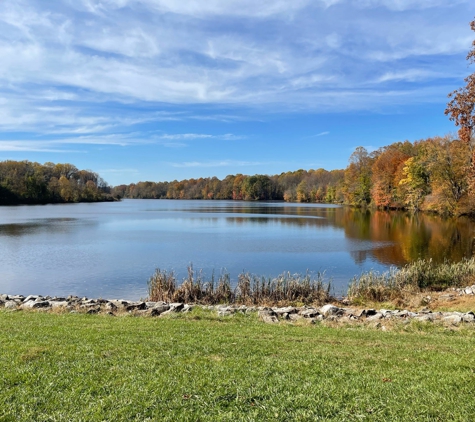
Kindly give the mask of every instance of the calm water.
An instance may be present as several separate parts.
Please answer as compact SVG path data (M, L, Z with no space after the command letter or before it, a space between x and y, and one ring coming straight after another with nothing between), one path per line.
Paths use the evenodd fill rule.
M345 292L350 278L368 269L384 270L393 265L399 266L421 257L431 258L437 261L461 259L473 255L475 224L468 219L445 220L438 217L398 212L365 212L331 205L212 201L125 200L117 203L0 207L0 292L13 294L76 295L80 296L136 299L147 296L147 280L156 268L172 270L181 278L185 276L187 264L192 263L195 269L203 269L206 277L226 269L234 280L241 271L267 276L275 276L285 271L299 273L325 271L327 278L331 278L336 293Z

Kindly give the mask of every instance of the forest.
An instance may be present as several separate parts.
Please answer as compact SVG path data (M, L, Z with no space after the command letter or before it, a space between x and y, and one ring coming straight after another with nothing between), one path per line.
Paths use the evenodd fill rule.
M43 165L34 162L24 161L7 161L0 162L0 205L58 203L85 202L93 202L113 200L109 185L97 174L88 170L78 170L73 164L56 164L48 162Z
M469 191L471 176L471 144L449 135L412 142L398 142L371 152L359 146L349 158L347 169L328 171L324 169L288 171L277 175L229 175L221 180L215 177L166 182L154 182L148 181L110 187L98 174L88 170L79 170L72 164L37 163L26 161L0 161L0 204L31 204L105 201L124 198L143 199L176 199L283 200L289 202L333 203L382 209L400 209L429 211L449 215L474 214L475 202Z
M336 203L362 207L375 207L381 209L402 209L430 211L450 215L471 214L475 209L471 196L468 194L471 157L471 144L459 140L453 136L448 135L414 142L398 142L371 152L362 147L358 147L349 158L349 164L346 169L328 171L323 169L290 171L276 175L229 175L221 180L215 177L166 182L142 182L114 187L111 192L114 197L123 198L263 200L282 200L290 202Z

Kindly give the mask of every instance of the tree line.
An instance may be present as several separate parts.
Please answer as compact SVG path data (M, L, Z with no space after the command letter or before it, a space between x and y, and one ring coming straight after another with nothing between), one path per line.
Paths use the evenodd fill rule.
M283 173L271 176L258 174L252 176L240 174L227 176L221 180L216 177L192 179L168 182L140 182L135 184L115 186L112 190L112 194L117 197L147 199L216 199L239 200L281 200L303 202L334 202L336 198L336 191L344 176L344 170L336 170L328 171L323 169L313 170L305 170L301 169L296 171Z
M345 170L300 170L273 175L229 175L221 180L215 177L166 182L140 182L135 184L115 186L112 190L112 195L120 198L163 199L216 199L239 200L283 200L289 202L336 203L364 207L372 206L381 209L405 209L430 211L451 215L468 214L475 210L475 204L469 192L469 186L471 159L471 145L448 135L447 136L430 138L412 143L408 141L394 143L371 152L362 147L358 147L349 158L349 164Z
M109 186L98 174L88 170L78 170L74 165L48 162L43 165L35 162L6 160L0 163L0 205L58 203L83 202L92 202L113 200Z

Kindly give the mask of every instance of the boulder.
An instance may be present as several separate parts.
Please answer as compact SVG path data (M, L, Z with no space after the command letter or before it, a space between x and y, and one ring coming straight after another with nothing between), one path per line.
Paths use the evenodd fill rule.
M69 302L65 301L51 301L50 304L53 309L56 308L65 308L69 306Z
M30 300L28 301L23 303L20 307L22 309L32 309L45 308L50 307L50 305L49 301L34 301Z
M326 317L330 316L331 315L336 315L343 314L343 309L342 309L330 304L329 304L322 306L319 311L320 313Z
M449 315L442 318L442 319L444 322L449 323L453 325L459 325L462 321L462 317L458 315L452 314L454 315Z
M146 305L145 302L139 301L135 302L128 302L125 306L126 311L144 310L146 309Z
M289 306L290 307L276 308L272 308L273 311L278 315L289 314L296 313L298 312L297 308Z
M5 309L11 309L9 310L16 309L18 305L16 301L12 300L7 300L4 305Z
M271 309L266 309L258 311L258 315L261 320L266 323L278 323L278 317L276 313Z
M467 322L470 323L475 322L475 315L471 312L465 314L461 317L463 322Z
M312 308L308 308L301 311L300 311L299 315L300 315L305 318L313 318L321 314L320 313L317 309Z

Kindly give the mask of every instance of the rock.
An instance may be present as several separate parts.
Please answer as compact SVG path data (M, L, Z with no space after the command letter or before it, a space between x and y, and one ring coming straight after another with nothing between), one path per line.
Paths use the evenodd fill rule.
M475 316L474 314L470 312L465 314L461 316L463 322L465 322L470 323L475 322Z
M393 316L401 318L407 318L409 314L410 313L406 310L401 310L403 311L395 311L397 312L393 313Z
M139 301L135 302L128 302L125 306L126 311L144 310L146 309L146 305L145 302Z
M272 308L272 309L277 315L290 314L296 313L298 312L297 308L289 306L290 307L276 308Z
M369 321L375 321L379 320L383 318L383 314L379 312L373 315L369 316L367 316L366 320Z
M51 301L55 301L60 302L68 301L67 298L63 297L56 297L56 296L52 298Z
M31 309L46 308L50 306L50 305L49 301L34 301L30 300L28 301L23 303L20 307L22 309Z
M377 311L374 309L363 309L365 310L358 311L356 314L357 316L362 317L367 317L371 316L376 315Z
M431 322L434 320L434 316L431 314L422 314L424 315L419 315L413 318L414 320L419 321L427 322Z
M152 309L151 307L150 314L153 316L157 316L169 310L170 308L171 307L167 304L163 304L159 303L160 304L156 304Z
M4 305L5 309L17 309L18 303L13 300L7 300Z
M104 306L105 309L109 311L113 311L117 310L117 306L113 303L109 301L110 302L107 302Z
M5 303L9 298L7 294L6 294L0 294L0 300L4 301Z
M313 318L321 314L320 313L318 310L317 310L313 308L303 309L299 314L303 317L306 318Z
M26 297L23 301L23 303L30 301L34 301L38 299L40 297L36 295L30 295Z
M258 311L258 315L261 320L266 323L278 323L278 319L277 315L273 310L269 309L264 309L266 310L262 310Z
M56 308L60 308L64 307L65 308L69 306L69 302L65 301L51 301L50 304L53 309Z
M461 323L462 321L462 317L458 315L449 315L442 318L443 321L449 323L453 325L457 325Z
M171 303L169 304L170 308L169 310L173 312L179 312L184 308L184 304L182 303Z
M326 317L330 316L331 315L336 315L344 313L342 309L330 304L328 304L323 306L322 306L319 311L320 313Z
M101 306L94 303L88 302L81 305L80 306L81 309L91 309L96 308Z
M466 289L465 287L464 293L467 295L473 295L473 291L471 287L467 287Z
M193 308L193 306L188 304L185 304L182 309L181 312L182 313L184 313L191 312Z
M89 310L85 313L90 314L95 314L99 313L100 308L96 307L97 308L93 308L87 309Z
M218 309L218 316L221 317L230 316L234 314L235 312L235 310L234 309L226 308L222 308Z

